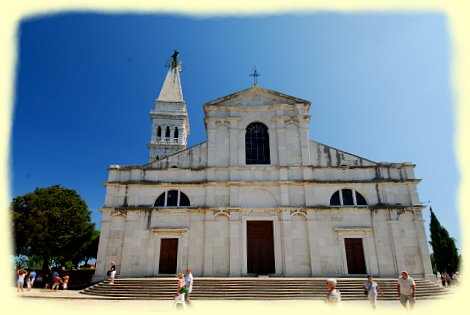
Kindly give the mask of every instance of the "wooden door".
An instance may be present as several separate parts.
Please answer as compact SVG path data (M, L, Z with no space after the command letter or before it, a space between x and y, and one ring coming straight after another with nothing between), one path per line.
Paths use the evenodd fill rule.
M366 268L364 256L362 238L344 238L346 255L348 270L348 274L366 274Z
M247 221L247 273L264 274L271 274L275 273L274 249L273 232L273 221Z
M178 238L162 238L161 241L160 253L159 268L159 274L176 274L177 266Z

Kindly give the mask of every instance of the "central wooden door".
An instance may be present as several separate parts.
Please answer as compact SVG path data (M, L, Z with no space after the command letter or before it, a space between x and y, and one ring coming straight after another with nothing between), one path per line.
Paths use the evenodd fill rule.
M366 268L364 256L362 238L344 238L345 244L346 257L348 269L348 274L366 274Z
M274 247L273 234L273 221L247 221L247 272L257 274L274 274L275 272Z
M162 238L161 241L160 253L159 268L159 274L176 274L177 266L178 238Z

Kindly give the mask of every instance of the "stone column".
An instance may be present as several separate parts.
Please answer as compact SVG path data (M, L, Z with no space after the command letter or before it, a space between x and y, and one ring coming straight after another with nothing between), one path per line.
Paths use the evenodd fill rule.
M399 225L399 221L395 220L389 220L387 222L391 231L391 236L390 240L392 245L392 250L395 254L396 269L396 274L397 278L399 276L401 271L405 268L405 264L403 252L401 247L400 232Z
M131 238L127 235L125 231L130 231L134 230L134 222L130 222L126 220L125 224L124 233L124 238L122 246L122 253L121 264L120 277L130 277L134 276L132 269L132 258L135 253L136 255L138 251L135 251L135 246L140 246L143 244L135 244L135 239Z
M194 272L200 274L202 269L198 267L198 261L197 257L201 254L200 246L198 241L205 231L201 227L203 222L200 218L199 214L191 216L193 217L190 224L190 228L188 232L189 234L187 238L188 240L188 267L192 268ZM194 218L198 218L195 221ZM199 244L199 249L198 247Z
M207 157L207 165L208 167L212 167L216 166L216 159L217 155L216 148L216 138L215 121L213 120L208 120L207 125L207 148L208 152Z
M300 140L301 160L302 165L311 165L310 153L309 144L309 139L308 135L309 125L308 127L309 118L307 117L304 119L299 119L299 128L298 126Z
M366 265L368 262L368 265L369 273L375 275L373 274L378 274L380 273L378 264L377 259L377 254L375 246L375 234L371 231L368 232L366 232L366 236L363 240L363 244L365 248L364 252L365 256L367 253L368 257L368 259L366 256Z
M157 234L155 232L154 237L154 245L155 250L154 263L154 274L155 276L159 274L160 273L159 268L160 259L161 241L161 237Z
M234 213L230 213L230 222L229 220L230 227L230 277L239 277L241 274L241 245L240 236L241 222L239 219L239 215Z
M291 230L292 220L291 222L290 212L287 210L285 210L282 216L282 220L280 222L282 229L282 239L284 252L283 253L285 268L285 276L291 276L295 274L293 263L293 248Z
M188 233L183 233L177 238L179 238L178 243L179 243L178 247L177 266L177 272L180 272L185 273L186 269L189 267L188 262L188 256L189 240ZM186 261L184 258L186 255Z
M238 164L239 166L243 166L246 165L245 145L245 135L246 131L245 130L241 128L240 124L237 125L239 125L238 144Z
M282 262L284 255L282 247L283 247L281 243L283 242L281 236L282 233L281 230L282 227L280 221L276 218L273 217L273 225L274 241L275 271L277 275L282 275ZM245 232L246 234L246 229Z
M230 186L229 189L230 198L229 203L230 207L239 207L239 190L240 190L239 186Z
M306 206L310 206L315 205L316 201L315 202L314 189L312 185L304 185L305 203ZM304 179L308 179L305 177L304 175ZM313 176L309 177L312 178Z
M204 273L203 271L204 276L212 276L212 260L213 252L212 241L214 236L213 233L213 223L212 213L208 211L206 214L204 223L205 223L204 250Z
M286 135L285 122L282 120L277 120L276 129L277 127L277 137L278 151L277 149L278 155L278 165L282 166L288 164L287 161L287 154L285 146L286 142Z
M100 236L97 256L95 273L93 276L93 282L98 281L105 279L108 268L107 264L106 266L107 261L106 257L109 237L110 232L111 222L109 221L101 221L101 231ZM103 212L103 216L105 215Z
M388 229L385 216L379 214L383 212L383 210L371 210L372 214L372 225L373 241L372 245L374 247L376 254L377 270L377 274L372 274L375 276L386 277L390 276L391 270L390 265L394 265L389 259L394 256L390 254L390 248L387 247L387 244L393 245L393 241L389 237ZM393 271L393 276L395 276L394 273Z
M425 278L431 281L435 281L436 278L434 274L433 274L428 247L428 243L425 232L424 225L424 221L422 217L421 213L418 213L415 221L416 231L418 239L418 242L420 250L421 258L423 265L423 269Z
M240 132L238 128L238 121L230 121L229 138L229 166L238 166L240 165L239 156L238 151L239 153L239 147L240 141L239 143Z
M311 276L321 276L322 274L321 270L320 251L319 247L318 240L320 236L317 232L319 229L320 221L310 219L306 221L307 225L308 241L310 253L311 272Z

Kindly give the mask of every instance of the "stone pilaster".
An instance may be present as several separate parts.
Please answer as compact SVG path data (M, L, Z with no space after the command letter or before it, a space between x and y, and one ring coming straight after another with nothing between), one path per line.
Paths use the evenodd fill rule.
M427 279L431 281L435 281L436 277L433 273L430 259L430 255L428 247L428 243L425 232L424 226L424 221L421 214L419 214L419 218L415 220L416 231L418 239L418 242L420 250L421 258L423 266L424 276Z
M396 274L397 278L399 276L401 271L405 268L405 264L404 255L401 247L400 232L399 225L399 221L395 220L390 220L386 222L390 225L389 226L391 233L390 241L392 245L392 251L393 251L395 255L396 267Z
M98 281L105 279L107 273L108 267L106 264L107 262L106 256L107 254L108 243L111 225L111 221L101 221L101 229L99 243L97 256L95 273L93 276L93 282Z
M284 258L285 274L287 276L292 276L295 272L293 264L293 252L292 235L291 231L292 223L289 210L285 210L282 215L282 219L280 222L282 229L282 239L284 252L283 254Z
M321 271L320 250L318 242L320 235L318 234L320 222L316 220L307 220L306 223L307 223L308 241L310 254L311 272L311 276L320 276L322 275Z
M230 277L239 277L241 274L241 236L240 238L241 230L241 222L239 218L238 214L232 214L231 212L229 221L230 227Z
M214 236L213 233L213 227L214 221L213 223L212 213L208 212L207 211L204 223L205 224L204 243L204 264L203 275L206 276L212 276L212 261L213 261L212 257L213 253L212 240Z

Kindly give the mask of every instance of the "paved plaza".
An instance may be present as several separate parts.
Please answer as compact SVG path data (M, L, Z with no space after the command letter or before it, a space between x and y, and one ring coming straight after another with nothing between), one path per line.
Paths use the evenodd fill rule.
M305 300L301 301L291 300L259 301L242 301L196 300L192 302L192 306L188 307L186 311L173 308L173 303L169 300L111 300L103 298L83 295L76 291L53 291L41 289L35 289L17 294L15 289L11 287L11 310L21 308L46 314L67 312L68 313L85 315L94 314L147 314L181 312L200 314L257 314L262 315L283 314L292 315L293 312L305 314L320 314L331 311L351 314L356 313L373 312L367 301L345 301L335 307L325 305L323 301L315 300ZM446 297L436 300L418 300L414 312L418 313L435 314L436 310L443 309L455 304ZM389 313L406 312L397 301L379 301L377 310L381 313Z

